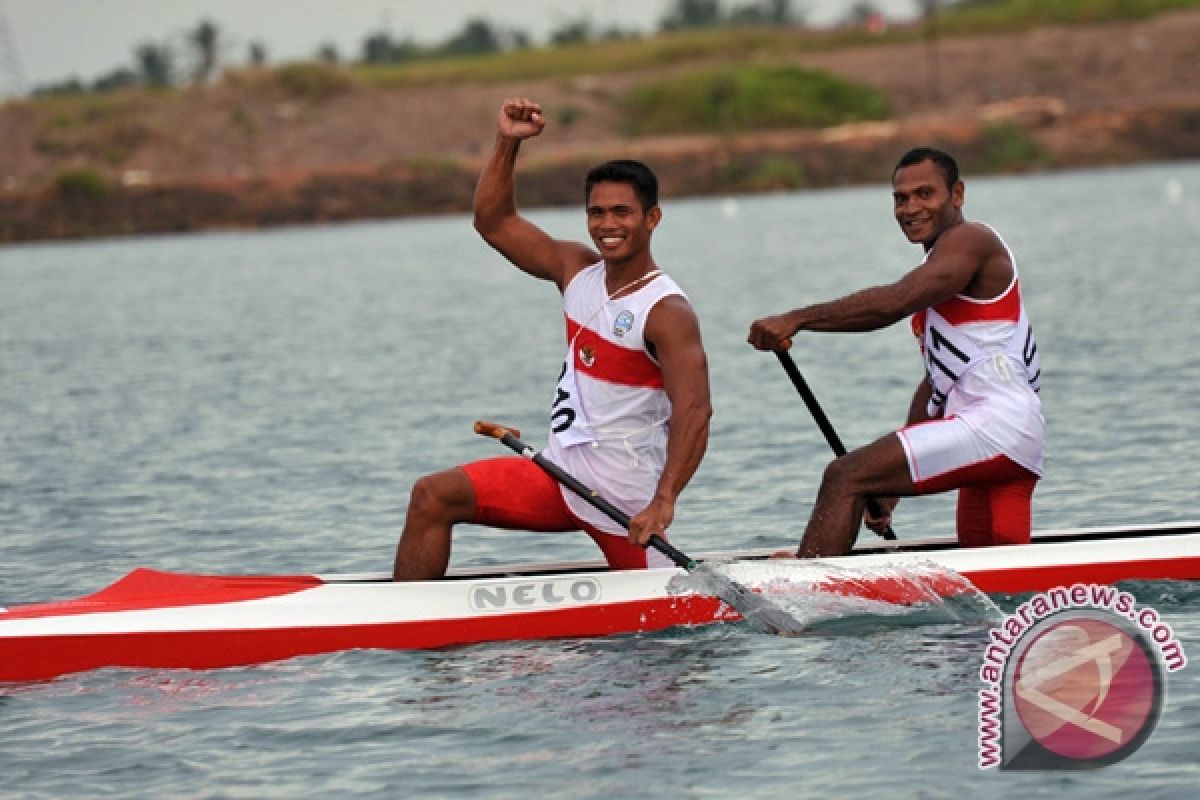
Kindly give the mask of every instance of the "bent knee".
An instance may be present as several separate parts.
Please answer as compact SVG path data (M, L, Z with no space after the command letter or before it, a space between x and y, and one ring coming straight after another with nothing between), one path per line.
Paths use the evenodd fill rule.
M461 470L450 470L420 477L413 485L410 495L409 512L452 521L468 521L473 518L475 510L474 491L469 480Z
M846 455L832 460L826 467L823 474L823 484L834 490L853 492L858 482L857 477L858 472L855 468L852 459Z
M835 459L827 465L823 477L824 484L835 491L861 496L886 494L891 495L906 495L912 493L913 487L906 456L898 438L894 434L882 438L871 444L848 453Z

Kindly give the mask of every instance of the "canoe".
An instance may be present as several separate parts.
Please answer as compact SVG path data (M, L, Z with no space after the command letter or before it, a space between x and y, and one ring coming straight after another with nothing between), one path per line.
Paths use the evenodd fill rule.
M300 656L363 648L422 649L496 641L645 633L676 626L738 621L738 613L715 597L686 586L681 568L609 571L600 561L454 570L444 580L396 584L385 574L241 575L197 575L138 568L96 593L70 600L14 607L0 612L0 682L36 681L106 667L211 669L258 664ZM794 566L817 589L896 603L920 602L931 591L947 596L975 588L989 594L1020 594L1080 583L1105 584L1138 580L1200 580L1200 521L1039 532L1031 545L966 549L947 539L906 540L886 546L858 547L852 555L810 562L770 561L768 550L700 554L701 561L716 562L735 580L759 589ZM907 570L928 570L931 565L943 571L919 586L896 578Z

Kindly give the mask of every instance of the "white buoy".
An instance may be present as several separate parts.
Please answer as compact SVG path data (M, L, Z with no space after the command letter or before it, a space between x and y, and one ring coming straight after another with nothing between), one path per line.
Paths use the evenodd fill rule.
M721 205L721 214L726 219L734 219L738 216L740 208L738 202L735 198L729 197L724 199Z
M1183 185L1178 179L1172 178L1166 182L1165 189L1166 199L1169 205L1178 205L1182 201L1183 195Z

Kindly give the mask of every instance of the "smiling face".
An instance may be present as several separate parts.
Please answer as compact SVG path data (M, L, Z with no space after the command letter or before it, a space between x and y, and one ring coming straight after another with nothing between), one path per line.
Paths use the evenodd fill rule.
M964 185L960 179L948 187L945 173L933 161L927 160L897 169L893 176L894 214L902 230L910 242L923 244L927 251L946 229L962 221L962 208L964 196Z
M612 264L624 262L643 255L648 250L651 234L661 218L661 209L656 205L645 211L633 186L626 183L610 181L602 181L595 184L590 191L586 208L588 230L594 244L607 263Z

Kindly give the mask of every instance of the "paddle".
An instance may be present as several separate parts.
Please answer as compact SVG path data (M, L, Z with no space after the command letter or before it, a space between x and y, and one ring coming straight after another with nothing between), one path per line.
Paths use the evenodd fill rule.
M649 544L688 572L700 575L706 587L736 610L749 622L763 632L781 634L794 634L802 631L801 623L781 608L764 597L689 557L655 533L649 540ZM626 529L630 526L630 517L560 467L519 439L520 431L494 423L477 421L473 427L476 433L498 439L510 449L531 460L556 480Z
M814 419L836 456L840 457L846 454L846 449L788 351L778 349L774 351L786 373L801 396ZM879 518L887 515L875 497L868 497L865 504L873 517ZM894 541L898 538L889 525L879 535L886 540Z

